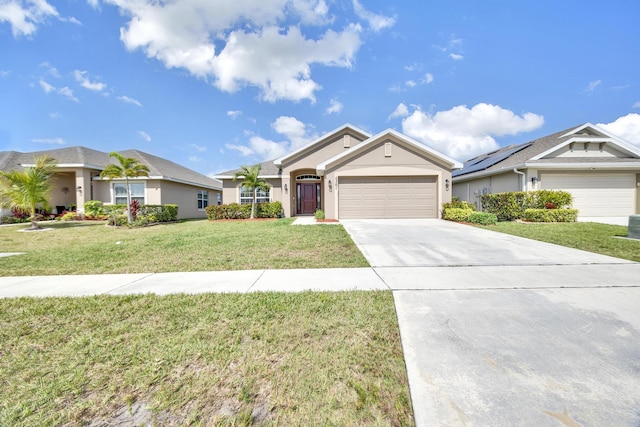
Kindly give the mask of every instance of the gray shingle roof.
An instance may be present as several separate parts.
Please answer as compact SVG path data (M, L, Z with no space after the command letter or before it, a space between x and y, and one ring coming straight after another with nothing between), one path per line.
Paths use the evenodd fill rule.
M260 176L274 176L280 174L280 169L274 164L274 160L269 160L258 164L261 166ZM215 175L220 177L227 176L233 176L236 172L240 172L241 168L237 168L229 171L222 172ZM251 164L246 166L252 166Z
M117 163L116 159L111 158L108 153L80 146L24 153L12 151L6 152L0 152L0 170L18 169L20 165L33 164L35 156L48 155L56 159L58 165L66 165L73 164L102 170L108 163ZM213 179L173 162L135 149L119 151L123 156L136 158L141 163L146 165L150 171L149 176L187 183L208 188L221 189L219 181Z

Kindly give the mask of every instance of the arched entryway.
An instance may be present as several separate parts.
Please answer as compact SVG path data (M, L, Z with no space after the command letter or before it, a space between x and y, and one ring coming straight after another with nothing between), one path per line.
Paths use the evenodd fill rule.
M321 177L312 173L300 173L295 176L295 186L296 190L295 197L295 215L313 215L317 210L322 209L322 194Z

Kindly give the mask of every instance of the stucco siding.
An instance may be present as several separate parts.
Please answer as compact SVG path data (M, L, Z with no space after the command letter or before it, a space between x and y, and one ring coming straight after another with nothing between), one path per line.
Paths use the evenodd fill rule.
M217 191L201 188L179 183L167 181L156 181L159 185L159 192L161 196L160 204L174 204L178 205L178 218L206 218L206 213L204 209L198 209L198 201L197 194L198 190L208 191L208 205L217 204ZM152 192L155 192L155 188L154 181L150 181Z
M444 185L446 180L451 181L451 173L449 169L429 156L418 152L403 143L390 139L386 139L349 158L325 171L323 191L326 196L325 201L325 213L328 218L337 218L339 214L339 190L341 177L388 177L433 176L437 182L436 199L435 203L441 204L451 200L451 187L448 191ZM328 182L331 181L333 188L329 189Z

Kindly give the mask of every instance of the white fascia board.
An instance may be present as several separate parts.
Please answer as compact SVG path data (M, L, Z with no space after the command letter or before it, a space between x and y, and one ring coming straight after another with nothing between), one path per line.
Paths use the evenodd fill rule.
M603 128L589 123L587 123L569 132L561 137L569 136L575 134L588 127L595 131L597 133L604 135L604 139L608 139L611 141L603 141L606 142L612 142L615 147L625 150L630 154L640 157L640 148L637 147L622 139ZM577 136L577 138L581 138L584 139L589 137L581 136ZM593 137L595 138L591 138L592 141L598 141L597 137Z
M344 151L322 163L316 166L316 169L319 175L323 175L326 170L327 166L345 157L352 155L381 140L386 136L391 135L400 140L414 147L419 150L427 153L452 165L452 169L460 169L464 166L462 163L443 154L399 132L392 129L388 129L373 136L348 150Z
M320 137L315 139L301 148L278 159L274 160L274 164L279 167L282 165L282 162L304 151L325 139L333 134L336 134L343 131L347 129L351 129L368 137L372 137L370 133L348 123L347 123L331 131L325 133Z
M161 180L179 183L201 188L205 188L215 190L222 191L222 183L219 179L211 178L212 180L217 181L218 185L209 185L165 176L149 176L147 177L135 177L129 178L129 181ZM94 177L93 180L98 181L106 181L121 182L125 182L125 178L118 178L110 179L108 178Z
M587 169L591 170L614 169L626 170L625 169L635 170L640 169L640 158L638 162L611 162L575 163L526 163L523 167L539 169Z

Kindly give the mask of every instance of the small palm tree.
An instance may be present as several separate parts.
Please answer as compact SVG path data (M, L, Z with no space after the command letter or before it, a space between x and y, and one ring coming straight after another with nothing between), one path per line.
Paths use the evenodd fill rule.
M21 171L0 171L0 204L30 215L31 225L30 229L35 230L40 228L36 219L36 211L39 204L46 206L48 203L49 194L54 186L53 178L56 165L56 160L49 156L38 156L34 158L35 163L33 167L28 167Z
M100 175L101 178L112 179L120 179L124 178L126 183L127 207L127 216L129 225L133 222L131 210L130 183L128 179L138 177L149 177L149 170L147 166L140 163L137 159L125 157L116 152L111 152L110 157L116 158L120 164L111 163L106 166Z
M255 207L257 196L257 190L266 190L270 188L270 185L263 179L259 177L261 166L257 165L253 166L244 166L237 172L233 175L233 180L241 179L243 180L241 184L251 192L252 196L252 205L250 218L253 219L255 215Z

